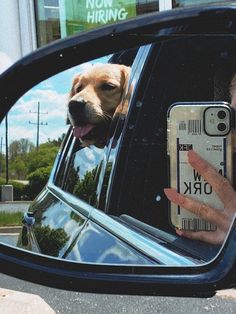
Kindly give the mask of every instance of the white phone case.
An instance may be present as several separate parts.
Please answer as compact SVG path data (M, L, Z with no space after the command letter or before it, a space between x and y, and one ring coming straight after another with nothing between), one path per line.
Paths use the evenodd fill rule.
M233 132L233 112L231 108L227 103L211 102L197 103L177 103L171 106L168 113L167 122L169 165L170 185L180 193L221 210L223 206L222 202L213 190L209 183L205 181L201 175L189 165L187 158L187 152L192 149L202 156L206 160L220 173L231 181L233 168L232 164L233 150L232 136ZM170 220L172 225L176 228L193 231L203 230L207 231L216 230L215 226L171 202L170 207Z

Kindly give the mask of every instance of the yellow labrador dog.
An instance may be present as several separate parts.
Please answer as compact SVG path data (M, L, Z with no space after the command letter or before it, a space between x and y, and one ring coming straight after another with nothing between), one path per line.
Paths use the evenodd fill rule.
M70 98L68 106L68 116L73 128L73 132L75 137L80 139L83 146L89 146L93 144L99 147L103 147L105 142L111 120L117 108L121 102L125 87L129 78L130 68L124 65L112 64L98 64L93 66L87 71L75 76L70 94Z

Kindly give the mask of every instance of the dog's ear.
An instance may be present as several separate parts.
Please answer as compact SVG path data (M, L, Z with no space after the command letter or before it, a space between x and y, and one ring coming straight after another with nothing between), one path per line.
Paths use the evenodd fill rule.
M68 95L68 103L69 101L75 94L75 86L78 82L80 79L80 74L76 75L76 77L74 77L71 89ZM68 125L72 123L70 121L67 114L66 123Z
M121 69L121 84L123 92L121 96L121 100L122 100L124 96L127 91L130 75L131 69L130 67L124 65L120 65Z
M121 83L123 92L122 92L119 105L118 106L115 111L114 116L119 115L126 115L127 113L129 99L130 93L126 96L125 96L127 92L130 75L131 68L127 66L123 65L120 65L121 69ZM125 100L123 99L126 98Z
M72 98L75 94L75 85L79 82L80 78L80 74L79 74L77 75L75 76L77 77L74 77L71 89L69 94L69 98Z
M119 65L121 66L122 80L123 89L124 91L126 90L130 75L131 69L130 67L123 65Z

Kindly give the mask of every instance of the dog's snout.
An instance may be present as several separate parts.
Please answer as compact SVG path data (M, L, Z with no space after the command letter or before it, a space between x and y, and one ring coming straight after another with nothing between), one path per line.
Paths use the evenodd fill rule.
M82 100L78 101L74 100L71 100L69 103L68 107L69 111L69 113L73 116L77 116L82 115L84 114L86 102Z

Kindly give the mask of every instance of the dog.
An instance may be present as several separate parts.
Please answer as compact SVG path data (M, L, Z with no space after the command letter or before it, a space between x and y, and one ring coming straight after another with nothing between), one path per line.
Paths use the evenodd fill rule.
M109 127L116 110L121 110L122 99L130 76L130 68L126 66L117 64L111 64L100 64L94 65L86 71L78 75L74 78L69 97L68 110L68 117L73 127L73 133L76 138L80 139L82 146L86 147L92 145L99 147L104 147L106 143Z

